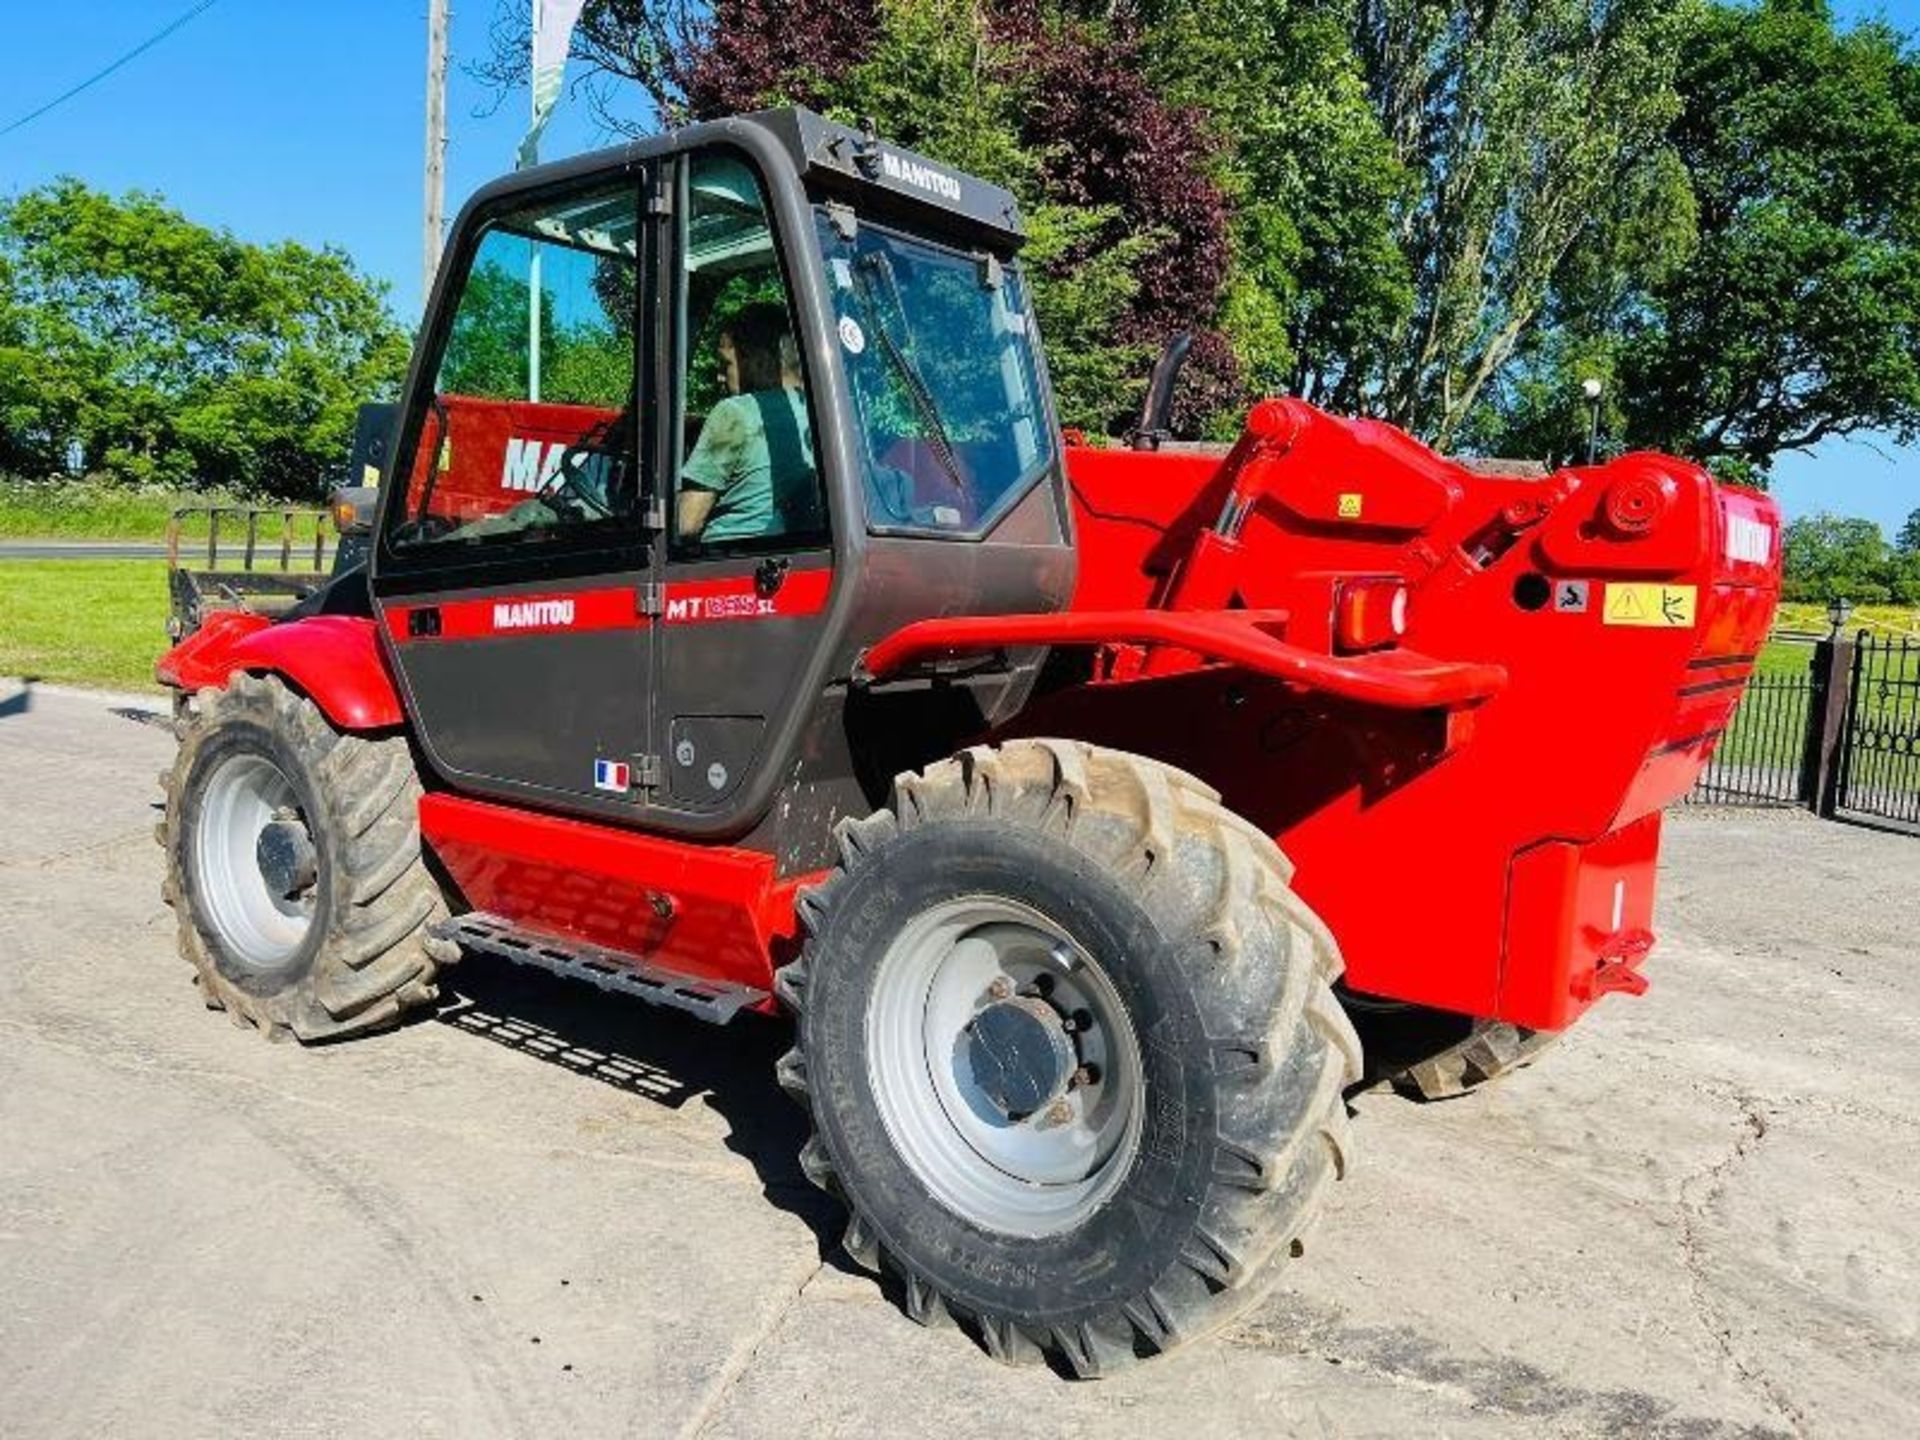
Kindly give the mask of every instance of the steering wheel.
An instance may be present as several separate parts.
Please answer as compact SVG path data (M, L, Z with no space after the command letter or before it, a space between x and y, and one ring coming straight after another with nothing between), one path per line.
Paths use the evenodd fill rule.
M395 527L391 535L392 544L401 547L430 542L451 533L458 524L452 517L440 514L428 513L403 522Z
M553 477L539 493L539 497L550 505L560 502L573 511L579 521L610 518L614 512L606 495L597 493L584 474L586 462L598 453L587 449L571 448L565 451ZM604 456L609 469L616 463L614 456Z

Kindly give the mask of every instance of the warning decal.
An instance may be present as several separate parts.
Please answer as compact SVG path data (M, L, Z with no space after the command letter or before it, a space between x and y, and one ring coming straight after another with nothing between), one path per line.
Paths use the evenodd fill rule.
M1356 520L1362 518L1363 498L1361 493L1347 492L1337 495L1337 514L1339 518Z
M1612 583L1605 587L1603 619L1604 624L1658 628L1687 628L1694 625L1696 616L1697 587L1689 585L1668 585L1648 583Z

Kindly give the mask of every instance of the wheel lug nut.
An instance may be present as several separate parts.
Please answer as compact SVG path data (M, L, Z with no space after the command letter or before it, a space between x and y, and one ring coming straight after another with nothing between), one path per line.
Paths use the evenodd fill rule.
M1070 1033L1084 1033L1093 1027L1093 1017L1087 1009L1076 1009L1063 1020L1063 1027Z
M987 994L994 1000L1003 1000L1011 996L1014 992L1014 984L1007 976L999 976L989 983Z
M1090 1064L1083 1064L1075 1070L1069 1082L1070 1087L1077 1088L1099 1083L1101 1073L1097 1065Z
M1062 1124L1072 1119L1073 1113L1072 1105L1064 1098L1053 1101L1045 1113L1045 1117L1051 1124Z

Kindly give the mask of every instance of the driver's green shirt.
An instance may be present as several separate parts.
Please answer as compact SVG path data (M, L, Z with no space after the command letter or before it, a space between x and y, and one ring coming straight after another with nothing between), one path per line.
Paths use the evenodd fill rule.
M804 396L799 389L784 389L731 396L714 405L681 472L684 485L716 493L715 503L699 538L708 542L761 538L804 528L817 502L814 458Z

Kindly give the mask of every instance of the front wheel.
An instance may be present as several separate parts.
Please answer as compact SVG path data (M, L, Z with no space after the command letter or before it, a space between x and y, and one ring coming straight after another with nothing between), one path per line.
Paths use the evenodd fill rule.
M179 944L207 1003L274 1039L290 1033L304 1041L340 1038L388 1026L435 997L437 970L458 958L458 947L428 935L426 926L447 913L441 891L423 856L417 818L420 788L406 738L340 734L313 704L274 678L240 673L223 689L202 691L180 717L181 743L175 765L163 774L167 816L157 832L168 862L162 897L178 911Z
M915 1319L959 1318L1000 1359L1053 1357L1079 1375L1097 1375L1211 1331L1250 1304L1297 1241L1346 1159L1345 1087L1360 1076L1360 1046L1330 988L1341 967L1329 934L1288 889L1289 867L1268 838L1230 813L1193 777L1143 758L1064 741L1021 741L973 751L896 780L891 807L840 829L842 865L801 903L808 937L800 959L779 974L780 995L798 1015L798 1044L781 1065L782 1082L811 1108L817 1129L802 1158L811 1178L842 1196L852 1213L846 1245L857 1260L896 1272Z

